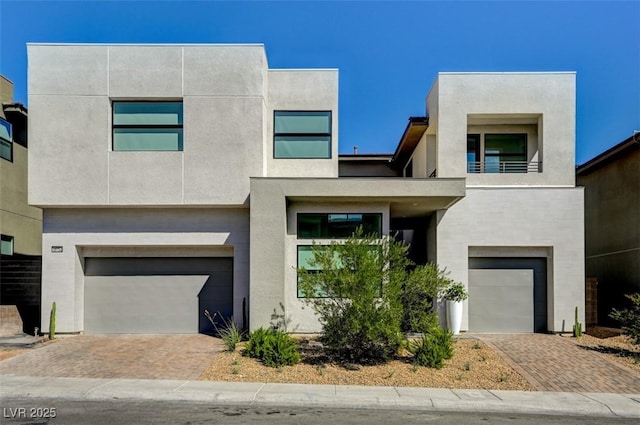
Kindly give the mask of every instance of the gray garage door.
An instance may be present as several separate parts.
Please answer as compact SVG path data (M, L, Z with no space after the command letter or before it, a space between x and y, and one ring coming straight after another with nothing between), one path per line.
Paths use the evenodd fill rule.
M232 279L233 258L181 258L101 257L85 259L84 330L88 333L210 333L213 328L203 314L204 308L213 313L217 311L228 318L233 314L232 307L233 284Z
M547 293L546 258L517 258L485 257L485 258L469 258L469 332L547 332Z

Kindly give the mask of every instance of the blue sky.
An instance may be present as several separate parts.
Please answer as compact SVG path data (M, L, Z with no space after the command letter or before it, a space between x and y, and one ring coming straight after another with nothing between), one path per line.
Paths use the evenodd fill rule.
M195 43L264 43L270 68L338 68L340 72L340 153L350 153L356 144L360 153L393 152L409 117L424 115L424 99L438 71L577 71L577 135L576 162L582 163L640 130L640 1L469 1L376 1L326 1L322 2L270 1L58 1L0 0L0 72L15 83L15 100L26 104L27 42Z

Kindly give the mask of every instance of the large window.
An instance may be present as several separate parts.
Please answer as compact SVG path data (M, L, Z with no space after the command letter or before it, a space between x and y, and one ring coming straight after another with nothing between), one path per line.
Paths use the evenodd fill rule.
M0 156L4 159L9 161L13 161L13 142L12 125L4 119L0 118Z
M274 158L297 158L301 159L320 158L331 158L331 111L274 111Z
M352 236L358 226L362 226L364 234L373 234L379 237L382 233L382 215L378 213L301 213L297 215L297 236L301 239L326 238L346 238Z
M472 173L525 173L529 171L529 167L527 155L527 134L484 134L483 141L479 134L467 134L467 172Z
M113 101L113 151L183 151L183 107L182 102L129 102Z
M0 235L0 254L5 255L13 255L14 253L14 239L12 236L4 235Z

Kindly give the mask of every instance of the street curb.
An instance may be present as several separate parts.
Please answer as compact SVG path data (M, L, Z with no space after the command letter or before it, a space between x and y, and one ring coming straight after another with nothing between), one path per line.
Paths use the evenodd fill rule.
M0 398L57 398L92 401L113 400L201 402L237 406L321 407L371 409L405 409L429 411L483 412L608 417L640 418L640 394L541 392L490 390L470 390L404 387L380 387L263 383L217 382L206 381L38 377L0 375Z

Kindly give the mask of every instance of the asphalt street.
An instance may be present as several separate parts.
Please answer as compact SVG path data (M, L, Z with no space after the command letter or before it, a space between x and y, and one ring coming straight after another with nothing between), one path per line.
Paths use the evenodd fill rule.
M399 408L394 410L380 409L348 409L328 407L311 407L235 406L206 402L137 401L113 400L96 401L52 398L7 397L0 399L1 424L50 424L81 425L148 424L182 424L186 425L207 424L288 424L323 425L328 423L339 424L386 424L435 424L439 425L468 424L548 425L637 424L637 419L608 417L537 415L502 413L458 412L431 412L410 410Z

